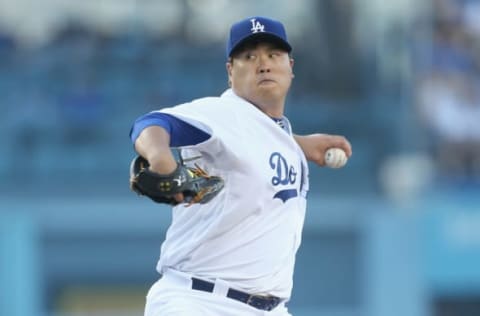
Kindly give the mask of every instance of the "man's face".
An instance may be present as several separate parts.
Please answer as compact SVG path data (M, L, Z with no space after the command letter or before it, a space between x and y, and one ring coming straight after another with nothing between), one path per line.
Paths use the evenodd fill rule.
M293 61L287 52L270 43L265 42L247 46L243 48L238 52L233 55L231 60L227 64L227 69L230 83L232 88L236 94L256 105L262 105L266 102L284 102L287 93L290 87L293 76L292 70L293 66Z

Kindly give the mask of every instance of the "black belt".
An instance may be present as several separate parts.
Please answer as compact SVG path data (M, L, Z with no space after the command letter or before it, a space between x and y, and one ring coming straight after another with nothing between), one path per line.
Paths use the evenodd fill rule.
M272 296L268 296L254 295L230 288L229 288L226 297L230 298L244 303L261 310L270 311L274 309L282 300L278 297ZM214 283L192 277L192 289L197 290L213 293Z

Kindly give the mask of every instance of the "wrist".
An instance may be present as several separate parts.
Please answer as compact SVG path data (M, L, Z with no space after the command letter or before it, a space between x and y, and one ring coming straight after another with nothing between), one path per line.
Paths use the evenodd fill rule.
M155 162L151 164L149 169L153 172L164 175L173 173L177 168L177 164L175 161L171 163L170 162L166 163L159 162Z
M169 152L168 154L164 154L152 156L147 159L149 161L150 167L149 166L150 171L160 174L170 174L176 170L178 166L178 165L172 154Z

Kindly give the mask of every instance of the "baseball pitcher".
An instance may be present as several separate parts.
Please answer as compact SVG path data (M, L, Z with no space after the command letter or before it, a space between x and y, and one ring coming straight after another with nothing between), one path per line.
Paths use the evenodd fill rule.
M157 269L161 276L148 292L144 316L187 316L268 315L283 316L290 315L286 304L291 296L296 251L300 245L306 207L306 199L309 188L307 159L321 165L325 165L325 154L329 148L340 148L348 157L352 154L349 142L342 136L319 134L301 136L293 134L291 124L284 115L285 100L293 78L292 48L288 41L283 23L264 17L250 17L232 25L229 34L226 53L229 88L220 97L207 97L143 115L134 122L130 135L138 155L132 162L130 183L132 190L157 202L170 204L173 208L172 221L162 245ZM181 154L177 158L171 148L179 148Z

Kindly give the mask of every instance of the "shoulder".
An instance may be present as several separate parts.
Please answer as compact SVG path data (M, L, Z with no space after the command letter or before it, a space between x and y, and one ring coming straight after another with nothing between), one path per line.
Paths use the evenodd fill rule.
M213 112L218 113L234 113L239 107L237 102L246 102L239 98L231 95L228 93L229 89L220 96L211 96L195 99L190 102L179 105L174 108L191 111L195 113L202 113L209 114Z
M205 97L193 100L191 103L198 104L206 104L217 105L243 103L247 103L245 100L239 97L234 93L232 89L227 89L219 96L215 96Z
M191 106L219 106L226 102L220 97L205 97L197 99L196 99L191 102L190 103Z

